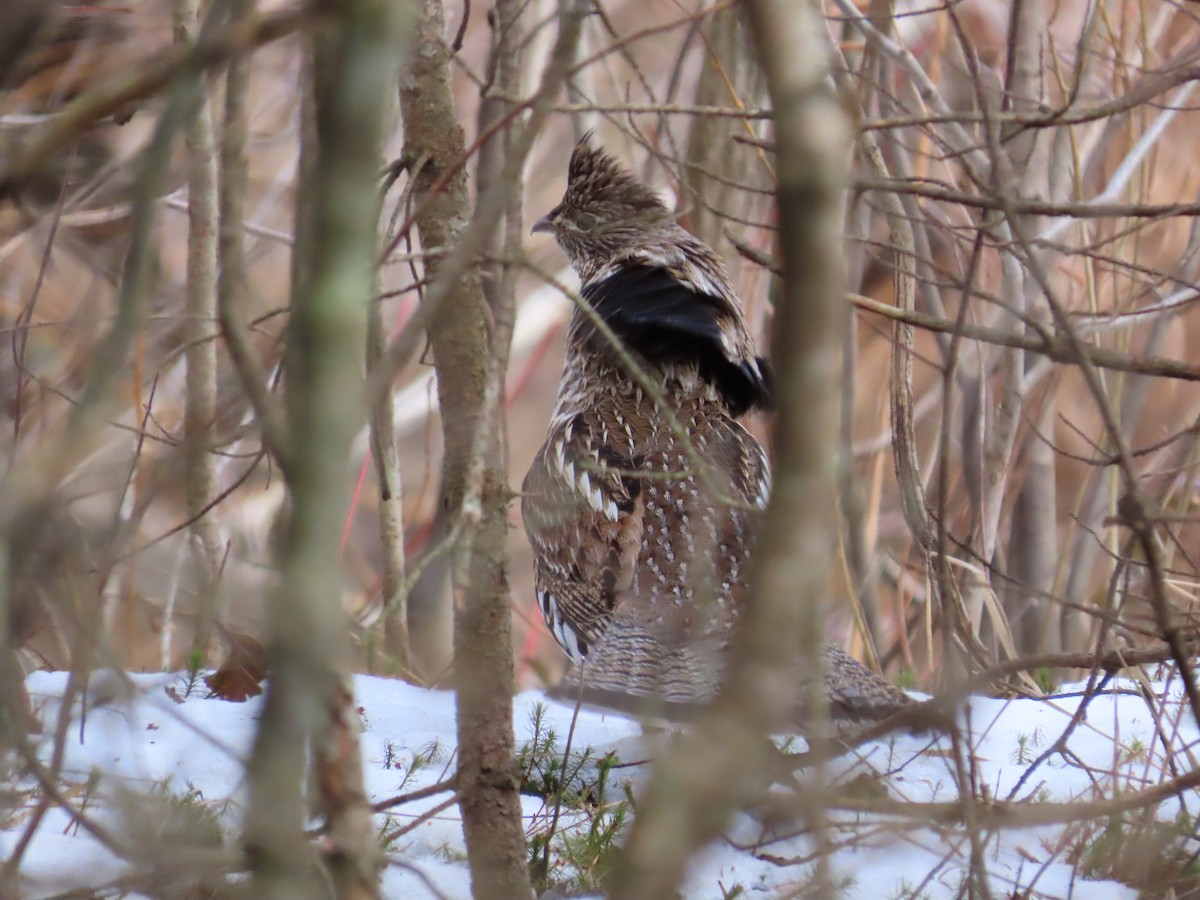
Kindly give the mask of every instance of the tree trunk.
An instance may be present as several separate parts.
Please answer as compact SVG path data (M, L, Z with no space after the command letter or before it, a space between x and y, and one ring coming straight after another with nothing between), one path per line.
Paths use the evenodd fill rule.
M502 436L495 410L497 382L507 351L507 334L490 342L488 307L475 259L456 271L432 253L458 246L471 218L465 166L466 148L451 94L448 49L443 39L445 12L440 0L424 0L413 64L400 92L405 131L405 156L414 166L416 222L425 256L426 279L451 286L432 312L428 335L437 371L444 444L441 511L452 522L461 542L455 551L453 594L455 605L454 641L459 753L458 786L474 896L478 900L515 900L532 895L525 859L512 726L513 659L506 551L508 489Z
M271 603L269 629L271 679L248 771L250 790L245 839L253 874L252 895L263 898L378 897L379 849L363 789L357 722L352 693L347 621L340 607L339 536L351 485L345 467L352 437L363 427L362 358L367 304L374 299L378 211L376 175L386 99L400 54L396 28L398 7L389 0L347 0L333 8L333 25L316 35L314 72L316 164L310 168L309 196L298 202L298 245L298 278L293 286L287 365L287 401L295 465L287 472L293 505L282 552L283 580ZM326 873L313 872L314 853L305 835L304 780L307 746L311 746L318 791L316 802L328 825Z

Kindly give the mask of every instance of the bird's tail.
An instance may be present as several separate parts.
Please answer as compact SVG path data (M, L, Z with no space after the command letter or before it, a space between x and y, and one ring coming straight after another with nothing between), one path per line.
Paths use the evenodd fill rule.
M692 635L682 641L679 634L664 635L655 624L617 615L582 665L574 667L549 694L562 702L575 702L645 718L684 722L716 697L724 677L728 649L724 634ZM824 687L830 723L836 733L887 718L912 704L912 699L828 641L823 645ZM811 722L810 690L799 671L787 719L803 732Z

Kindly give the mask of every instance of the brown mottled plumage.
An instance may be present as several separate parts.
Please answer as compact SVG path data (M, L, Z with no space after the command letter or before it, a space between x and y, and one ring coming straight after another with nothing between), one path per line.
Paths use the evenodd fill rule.
M585 138L573 152L563 201L533 227L553 233L581 278L581 294L659 388L678 424L637 384L620 355L582 310L574 311L568 333L567 360L550 429L523 485L523 517L534 550L536 594L551 633L579 667L586 699L603 705L672 715L708 702L718 689L737 612L744 599L750 548L771 485L766 452L735 419L750 409L770 404L770 373L747 328L741 305L718 255L678 225L660 199ZM835 647L826 644L825 662L832 717L844 720L881 718L907 704L909 699ZM680 425L693 450L677 435Z

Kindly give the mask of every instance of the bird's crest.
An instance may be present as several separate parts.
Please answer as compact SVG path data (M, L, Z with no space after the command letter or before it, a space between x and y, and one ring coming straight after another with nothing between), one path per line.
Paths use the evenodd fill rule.
M603 264L614 253L636 241L637 236L647 228L668 225L674 221L670 211L653 191L638 181L611 156L592 144L590 131L577 144L570 159L567 186L561 202L533 226L533 231L551 231L582 275Z
M766 361L757 354L746 327L740 303L715 252L680 227L664 202L605 151L593 145L590 132L577 143L569 163L567 187L561 202L534 226L534 231L552 232L580 276L582 295L627 348L664 370L694 370L736 417L753 407L770 407L770 376ZM571 332L594 350L606 353L606 346L586 317L577 317Z
M587 132L576 146L569 161L567 189L563 199L563 206L578 210L585 210L598 204L609 210L612 220L620 218L618 211L624 208L628 214L625 218L657 221L670 218L670 211L655 192L640 182L603 149L592 145L592 132Z

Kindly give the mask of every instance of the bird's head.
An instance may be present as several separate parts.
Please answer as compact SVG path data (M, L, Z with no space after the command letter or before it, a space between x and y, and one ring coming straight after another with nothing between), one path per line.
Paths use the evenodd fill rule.
M600 268L616 253L645 239L649 230L674 222L670 211L654 192L638 181L603 150L592 146L590 132L577 143L570 160L567 187L561 202L534 225L532 231L552 233L582 278Z

